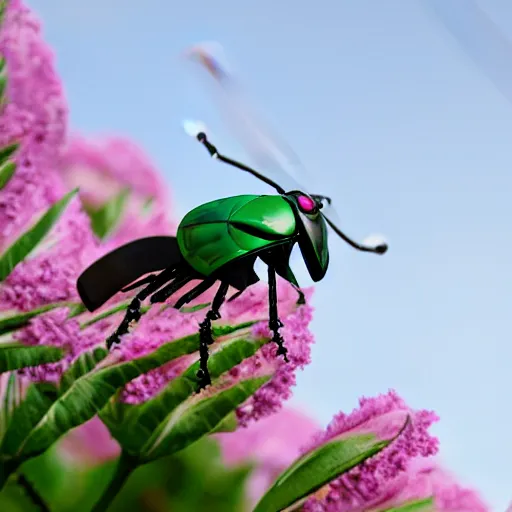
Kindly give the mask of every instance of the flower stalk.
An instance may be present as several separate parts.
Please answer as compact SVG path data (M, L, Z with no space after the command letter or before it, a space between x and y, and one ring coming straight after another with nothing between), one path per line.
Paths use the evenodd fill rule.
M116 497L124 486L130 476L139 465L137 458L134 457L124 451L120 455L119 461L112 479L110 483L103 493L99 500L93 508L91 512L105 512Z

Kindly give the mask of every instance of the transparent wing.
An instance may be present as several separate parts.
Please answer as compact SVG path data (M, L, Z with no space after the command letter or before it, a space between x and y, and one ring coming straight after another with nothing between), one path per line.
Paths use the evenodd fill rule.
M512 103L512 43L500 28L474 0L451 1L443 0L423 0L424 4L434 13L436 17L453 36L481 71L485 73L503 95Z
M221 60L223 53L221 46L216 43L208 43L193 46L186 51L186 56L199 64L209 75L215 97L225 121L232 134L241 144L256 166L256 170L272 180L288 191L299 190L314 196L322 192L313 189L314 179L306 170L293 150L265 124L259 118L245 97L243 89ZM341 222L330 197L322 201L322 213L335 232L341 237L360 250L383 254L388 248L383 240L375 247L366 247L349 240L339 229ZM187 123L187 131L197 133L197 127Z
M257 116L254 108L246 98L243 89L232 73L228 71L228 65L221 63L224 61L222 48L217 43L205 43L189 48L186 53L187 57L200 64L210 77L210 90L215 98L215 102L219 107L221 115L228 128L244 149L259 171L266 175L287 190L297 189L307 191L308 185L311 180L297 156L287 144L282 140Z

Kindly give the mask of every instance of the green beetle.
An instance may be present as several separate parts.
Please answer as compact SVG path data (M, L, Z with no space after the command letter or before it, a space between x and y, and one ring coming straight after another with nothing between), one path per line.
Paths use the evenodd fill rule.
M220 318L219 310L225 299L230 286L238 291L228 300L233 300L248 287L260 280L254 269L256 258L260 258L268 267L269 297L269 325L280 355L286 360L286 351L279 330L282 325L278 317L276 279L276 274L290 282L298 291L298 303L304 303L304 296L290 267L289 260L294 245L298 244L311 278L316 282L325 276L328 266L327 223L341 237L358 250L383 254L388 249L385 243L372 247L359 244L348 238L321 212L327 197L296 191L287 192L273 181L241 163L221 155L202 132L196 137L207 149L212 157L250 173L274 187L279 195L243 195L216 200L197 207L185 216L178 227L176 237L164 236L143 238L127 244L107 254L94 263L81 274L77 282L77 288L82 301L89 311L94 311L120 291L128 291L146 285L132 300L120 325L107 341L108 346L119 342L119 337L127 333L132 322L137 322L141 316L141 303L149 297L151 303L164 302L190 281L200 279L200 284L176 300L174 307L178 309L199 296L215 284L221 282L205 319L200 325L200 368L198 375L200 389L211 383L208 368L208 345L212 343L211 321ZM140 278L156 270L160 273Z

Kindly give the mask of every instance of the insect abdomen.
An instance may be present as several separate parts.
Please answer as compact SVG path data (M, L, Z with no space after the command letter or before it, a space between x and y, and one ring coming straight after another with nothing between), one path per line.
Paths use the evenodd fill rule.
M224 265L247 254L289 239L296 234L296 223L294 213L289 202L280 196L267 196L243 195L218 200L201 205L187 214L178 227L177 240L184 259L196 270L204 275L209 275Z

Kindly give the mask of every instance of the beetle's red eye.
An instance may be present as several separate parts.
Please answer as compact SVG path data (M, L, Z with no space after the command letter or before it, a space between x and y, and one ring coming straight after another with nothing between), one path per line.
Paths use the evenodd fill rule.
M299 196L298 199L298 203L302 211L306 213L308 213L312 212L316 209L316 205L315 201L311 198L306 196Z

